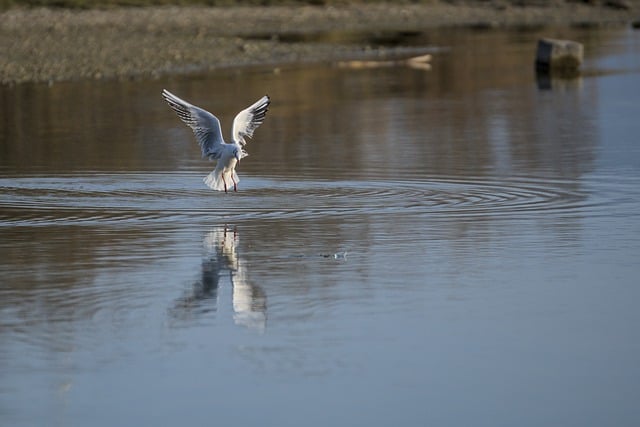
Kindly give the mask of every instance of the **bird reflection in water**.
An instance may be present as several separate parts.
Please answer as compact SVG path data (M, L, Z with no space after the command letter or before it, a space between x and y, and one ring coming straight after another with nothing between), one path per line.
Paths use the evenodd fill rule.
M260 287L249 281L247 272L246 261L238 255L238 250L239 241L237 229L225 226L216 228L206 234L203 241L205 252L201 267L201 276L185 294L175 301L171 310L173 318L185 320L216 310L219 294L219 287L225 284L227 277L231 287L233 317L235 324L263 332L266 326L266 295Z

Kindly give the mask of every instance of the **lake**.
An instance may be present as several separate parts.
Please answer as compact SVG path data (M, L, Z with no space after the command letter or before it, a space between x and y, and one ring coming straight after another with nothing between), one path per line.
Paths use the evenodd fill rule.
M243 69L147 81L85 81L0 88L0 424L15 426L213 425L348 426L429 425L466 426L635 426L640 424L640 262L640 31L584 28L518 31L444 30L405 35L397 44L434 49L430 70L405 66L354 68L323 64ZM215 166L202 158L191 132L162 101L163 87L219 116L226 138L235 114L268 92L272 100L269 114L247 147L250 155L239 164L239 192L226 194L209 190L201 181ZM569 38L586 44L582 77L566 80L536 75L533 65L536 40L542 36Z

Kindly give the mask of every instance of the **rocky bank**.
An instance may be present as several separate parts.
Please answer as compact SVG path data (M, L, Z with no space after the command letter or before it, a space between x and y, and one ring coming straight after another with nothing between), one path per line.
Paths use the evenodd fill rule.
M356 43L333 43L330 34L338 32L422 31L433 28L469 26L485 28L502 27L594 25L628 25L640 16L640 0L591 4L556 1L513 2L496 0L488 2L412 4L356 4L337 7L306 6L284 7L161 7L90 10L38 9L11 9L0 13L0 83L9 84L95 78L147 78L161 75L199 72L226 67L389 57L394 54L394 48L372 48ZM320 34L325 37L308 37Z

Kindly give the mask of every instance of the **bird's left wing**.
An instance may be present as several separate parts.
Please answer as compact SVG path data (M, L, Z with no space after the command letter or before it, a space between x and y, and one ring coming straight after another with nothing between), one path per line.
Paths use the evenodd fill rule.
M217 159L221 156L224 142L221 131L219 120L214 115L207 111L191 104L183 100L165 89L162 93L162 95L169 105L177 114L180 119L192 129L201 148L203 157L208 157L212 159Z
M249 107L237 114L233 122L232 135L234 142L241 144L243 147L247 142L244 137L251 138L256 128L264 121L270 102L270 97L266 95Z

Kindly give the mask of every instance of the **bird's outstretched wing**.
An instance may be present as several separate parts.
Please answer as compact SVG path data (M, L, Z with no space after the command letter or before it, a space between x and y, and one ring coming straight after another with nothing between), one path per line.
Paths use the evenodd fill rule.
M181 99L165 89L162 93L164 98L172 109L176 112L179 118L192 129L201 148L203 157L208 157L212 159L218 159L221 155L224 142L221 131L220 122L214 115L203 109L193 105Z
M243 147L247 142L244 137L251 138L256 128L264 121L270 102L270 97L266 95L249 107L237 114L233 122L232 135L234 142L241 144Z

